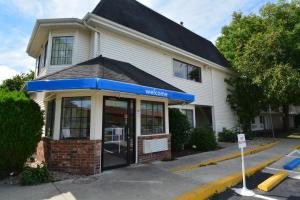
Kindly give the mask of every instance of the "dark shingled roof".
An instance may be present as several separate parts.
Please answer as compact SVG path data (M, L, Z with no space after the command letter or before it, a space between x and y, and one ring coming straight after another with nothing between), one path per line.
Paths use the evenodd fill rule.
M118 81L135 84L157 88L162 89L170 90L179 92L183 92L183 91L143 71L134 66L129 63L119 61L100 56L95 58L73 66L64 69L37 79L38 80L51 80L64 79L87 78L100 78Z
M107 19L157 39L170 44L184 50L206 59L220 65L224 67L230 67L227 61L224 57L218 50L211 42L180 25L156 12L147 7L140 3L134 0L101 0L92 13L99 16Z

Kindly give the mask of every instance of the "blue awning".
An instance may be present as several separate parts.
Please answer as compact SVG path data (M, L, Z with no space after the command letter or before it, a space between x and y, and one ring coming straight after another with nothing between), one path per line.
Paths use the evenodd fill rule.
M90 89L105 90L121 92L150 96L154 96L171 99L178 100L190 103L194 101L195 97L193 95L181 92L174 91L145 86L123 82L97 78L81 78L79 79L73 79L51 80L35 80L27 82L27 90L30 92L46 91L65 90Z

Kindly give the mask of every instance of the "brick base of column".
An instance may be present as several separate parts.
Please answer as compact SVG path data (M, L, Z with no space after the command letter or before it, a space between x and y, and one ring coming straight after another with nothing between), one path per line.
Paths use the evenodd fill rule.
M90 175L100 173L101 140L52 140L47 138L43 138L38 145L37 150L36 157L38 161L45 161L48 165L49 169L65 172L73 174Z
M164 134L160 135L156 135L144 136L139 136L138 139L138 162L140 163L144 163L151 162L157 160L166 160L171 159L171 145L170 134ZM143 146L144 140L161 139L163 138L167 138L168 140L168 149L167 151L163 151L151 153L144 154L143 151Z

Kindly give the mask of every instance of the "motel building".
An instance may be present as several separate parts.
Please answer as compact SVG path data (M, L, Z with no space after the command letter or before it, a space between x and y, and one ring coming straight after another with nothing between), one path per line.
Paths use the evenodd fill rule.
M38 144L37 159L41 161L46 161L50 169L76 174L95 174L105 170L137 163L143 163L171 158L171 153L168 108L178 108L185 114L193 127L211 127L217 134L223 127L231 128L237 125L236 117L226 102L227 90L224 80L230 76L231 72L225 59L211 42L187 29L183 25L172 21L134 0L101 0L92 12L85 15L83 19L70 18L50 19L41 19L37 20L28 45L27 53L37 60L35 80L27 82L27 88L31 98L35 100L45 112L45 124L42 141Z

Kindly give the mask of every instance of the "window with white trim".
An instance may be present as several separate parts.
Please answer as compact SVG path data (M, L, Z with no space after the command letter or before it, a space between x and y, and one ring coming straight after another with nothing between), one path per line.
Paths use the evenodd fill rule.
M89 97L66 97L62 99L61 132L61 139L88 139L90 134L90 126L91 104L91 98Z
M45 43L44 49L44 53L43 66L44 68L46 65L47 55L48 41Z
M51 137L51 138L53 137L54 127L55 111L55 99L47 102L46 120L45 136L47 137Z
M181 109L181 111L187 118L192 128L193 126L194 128L194 117L193 110L191 109Z
M173 66L174 76L185 79L190 80L192 80L198 82L202 82L201 68L184 62L174 59L173 62Z
M73 48L74 37L72 36L61 36L59 37L53 37L52 40L51 60L51 65L61 65L72 64L72 60Z
M41 55L39 55L39 56L36 60L36 75L39 75L41 70Z
M156 134L164 133L165 132L164 113L164 103L160 102L145 101L141 101L141 134L143 135Z

